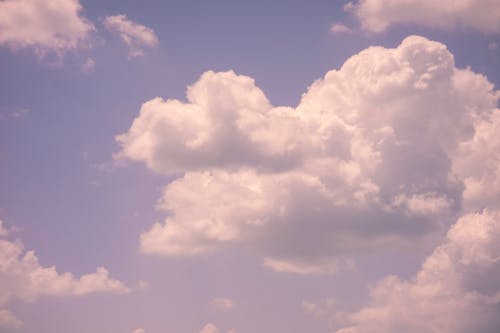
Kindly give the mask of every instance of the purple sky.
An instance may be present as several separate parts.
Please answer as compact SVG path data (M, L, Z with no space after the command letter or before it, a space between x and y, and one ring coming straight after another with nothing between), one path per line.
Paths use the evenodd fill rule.
M0 0L0 332L29 333L256 333L397 333L497 333L500 326L500 159L500 5L498 0L398 1L370 0L348 1L170 1Z

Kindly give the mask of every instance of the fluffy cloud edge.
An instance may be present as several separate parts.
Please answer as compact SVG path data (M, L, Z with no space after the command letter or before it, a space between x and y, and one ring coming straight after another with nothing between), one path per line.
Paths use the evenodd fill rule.
M377 283L371 290L371 304L351 314L337 313L337 317L347 322L344 328L338 329L336 333L370 333L381 332L394 333L403 331L411 333L424 332L462 333L473 331L483 333L493 332L495 327L499 327L498 311L500 307L500 282L495 278L500 271L500 215L498 211L485 210L479 213L471 213L460 217L455 224L451 226L443 243L436 248L430 256L425 259L419 271L412 280L405 281L396 276L388 276Z
M14 328L20 327L23 323L13 315L6 307L14 300L22 302L33 302L42 297L75 297L98 293L125 294L131 291L123 282L110 277L107 269L103 267L98 267L95 272L76 277L71 273L58 273L54 266L46 267L41 265L34 251L26 251L20 240L13 241L3 238L7 235L3 235L0 239L0 278L3 282L0 288L0 324Z
M24 1L14 0L0 1L0 45L4 45L12 49L33 49L37 55L43 57L51 52L60 58L66 53L90 46L90 36L96 30L94 25L86 18L80 14L84 9L78 0L58 0L48 3L42 0L28 0Z
M353 12L360 22L361 26L364 30L377 33L385 30L394 25L410 25L444 29L473 30L485 33L500 33L500 10L496 0L459 1L447 0L443 1L423 0L407 0L403 1L381 0L360 0L347 3L344 8L349 12Z
M139 114L127 132L116 137L122 149L114 156L118 160L127 159L143 162L156 173L181 175L167 186L156 207L166 212L167 218L141 234L141 249L143 253L173 256L197 255L227 246L240 245L253 247L266 266L276 270L306 274L336 271L340 259L346 254L404 245L410 242L424 243L425 237L440 229L471 200L462 194L468 192L471 183L463 180L478 176L477 156L466 151L477 151L482 145L471 143L466 149L461 146L477 137L475 131L495 117L499 94L485 77L466 69L456 69L452 55L443 44L417 36L409 36L394 48L371 47L351 57L337 70L332 70L311 85L297 107L273 106L251 78L230 71L217 73L209 71L187 89L187 101L154 99L143 104ZM480 159L492 164L499 155L492 144ZM458 166L473 164L472 168Z

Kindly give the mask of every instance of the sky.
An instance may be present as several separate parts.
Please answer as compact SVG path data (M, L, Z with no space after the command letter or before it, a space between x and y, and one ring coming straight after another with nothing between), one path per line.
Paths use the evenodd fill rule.
M256 333L397 333L497 333L500 326L500 2L495 0L228 1L189 1L0 0L0 333L29 333Z

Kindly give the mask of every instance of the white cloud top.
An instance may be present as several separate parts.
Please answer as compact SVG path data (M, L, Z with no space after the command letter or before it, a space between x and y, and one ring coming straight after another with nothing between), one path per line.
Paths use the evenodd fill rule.
M82 7L78 0L6 0L0 2L0 45L5 45L14 49L23 48L32 48L38 55L42 56L49 52L53 52L60 57L68 51L72 51L84 46L88 46L89 35L95 30L94 26L80 14Z
M500 234L500 214L496 211L484 211L483 213L469 214L462 217L449 230L446 241L435 249L433 253L426 259L417 275L411 281L404 281L396 276L389 276L379 282L371 291L371 304L357 312L346 316L352 325L337 331L337 333L373 333L384 332L388 333L405 332L411 333L424 332L460 333L474 332L483 333L495 332L500 326L500 319L498 315L500 308Z
M16 300L26 302L32 302L43 296L54 296L58 297L79 296L94 293L126 293L129 289L121 282L109 277L108 271L102 267L97 268L96 272L84 275L78 278L70 273L58 273L54 266L46 267L41 265L33 251L25 251L20 241L11 241L4 239L0 239L0 307L6 306L11 301ZM22 322L15 318L9 311L0 308L0 327L18 327Z
M228 246L240 245L252 248L273 269L298 273L334 272L343 267L353 267L348 255L355 252L421 244L464 206L471 206L478 195L493 196L499 191L498 138L493 137L498 119L496 106L498 95L486 78L467 69L455 69L453 57L443 44L412 35L395 48L371 47L350 58L339 70L332 70L311 85L296 108L272 106L251 78L230 72L207 72L187 90L187 102L157 98L145 103L128 132L117 137L122 149L115 158L142 161L155 172L167 174L182 173L180 178L166 186L157 208L169 213L164 223L158 223L141 235L142 252L169 255L194 255ZM485 194L475 189L482 184L497 184L495 189ZM486 163L490 168L476 173L478 163ZM488 146L475 142L489 139Z
M431 0L360 0L355 2L349 2L345 7L348 11L353 11L361 23L363 29L374 32L380 32L395 24L414 25L434 28L453 29L467 29L474 30L486 33L500 33L500 7L497 0L443 0L439 1Z
M129 57L133 58L135 57L144 56L144 48L152 48L157 46L159 42L158 38L153 29L129 20L126 15L113 15L105 18L104 22L104 26L110 31L118 33L121 39L126 43L129 48Z

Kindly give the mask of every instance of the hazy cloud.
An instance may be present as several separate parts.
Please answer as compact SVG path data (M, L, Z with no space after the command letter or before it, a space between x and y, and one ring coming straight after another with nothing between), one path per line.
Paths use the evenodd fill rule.
M496 332L500 326L498 314L500 310L500 281L497 277L500 273L500 214L496 211L485 211L481 213L469 214L462 217L450 229L445 240L424 262L420 270L412 280L405 281L396 276L389 276L377 283L371 291L371 304L360 310L347 316L352 326L338 330L337 333L416 332L465 333L469 332L488 333Z
M210 303L210 306L216 309L223 310L225 311L233 309L236 305L234 301L231 299L223 297L216 297L218 298L214 298Z
M145 333L145 330L142 328L138 328L134 330L133 333Z
M199 333L219 333L219 331L217 327L213 324L209 323L210 324L207 324L201 329Z
M363 29L374 32L380 32L395 24L414 25L434 28L451 29L467 29L474 30L486 33L496 33L500 32L500 7L497 0L446 0L442 1L426 0L407 0L403 1L391 0L360 0L358 1L350 2L345 6L346 10L351 11L355 14L361 23Z

